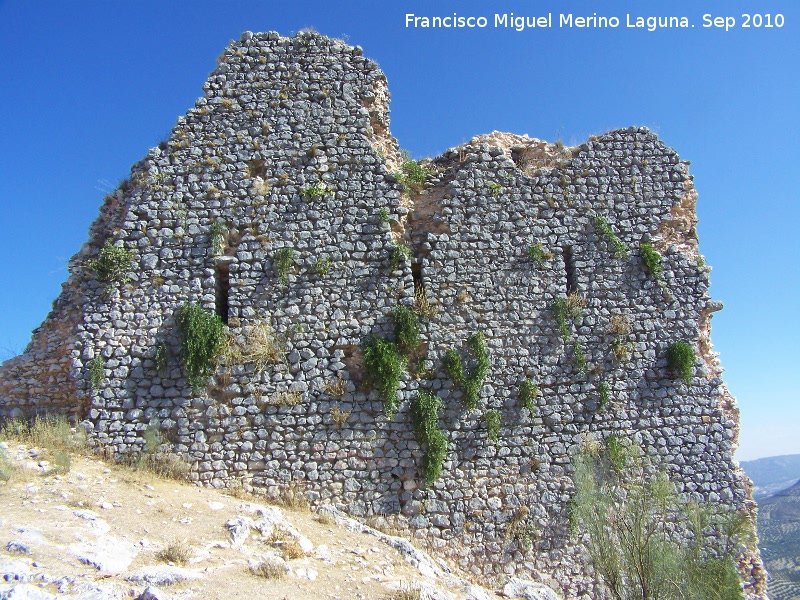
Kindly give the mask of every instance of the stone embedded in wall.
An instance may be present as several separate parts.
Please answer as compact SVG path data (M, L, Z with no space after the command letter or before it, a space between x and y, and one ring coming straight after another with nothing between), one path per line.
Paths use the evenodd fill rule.
M355 47L308 32L291 38L249 33L225 50L194 108L179 119L170 137L133 167L130 179L104 201L87 243L71 262L71 277L25 354L0 367L0 416L61 410L86 423L94 443L120 456L143 451L148 431L191 464L191 479L218 488L237 484L275 496L294 485L313 503L338 505L357 517L387 516L476 578L532 574L571 598L596 593L568 524L572 453L585 436L629 436L666 469L682 493L699 500L754 510L745 479L733 460L738 424L736 409L710 356L709 315L719 307L708 296L708 270L697 259L695 192L685 163L644 127L613 131L573 148L495 131L429 160L424 188L404 193L394 173L404 161L389 131L387 86L384 74ZM367 386L360 346L369 335L393 338L393 309L418 303L421 345L399 381L397 416L387 420L379 393ZM174 315L187 302L226 319L238 353L229 353L206 388L193 391L182 367ZM440 397L448 448L440 478L429 486L419 470L423 454L409 419L409 405L419 389ZM448 349L457 351L468 374L476 371L476 356L467 343L476 332L485 336L489 367L478 389L476 411L464 409L465 385L457 385L441 363ZM108 241L130 251L136 259L128 283L104 285L86 267ZM667 368L666 348L678 339L690 342L700 355L688 384L674 378ZM640 243L650 243L662 257L659 281L647 273L638 253ZM748 593L763 593L764 577L755 552ZM518 392L526 380L537 386L532 407L523 407ZM500 415L497 441L489 440L488 413ZM512 522L538 535L525 538L506 534ZM89 364L101 357L102 377L92 383ZM553 313L558 299L569 308L560 323ZM400 243L409 246L410 257L394 256ZM613 235L598 232L599 218Z

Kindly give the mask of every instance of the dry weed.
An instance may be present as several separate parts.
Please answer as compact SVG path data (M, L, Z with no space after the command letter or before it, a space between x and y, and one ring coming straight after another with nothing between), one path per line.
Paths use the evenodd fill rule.
M171 542L163 549L156 554L156 558L161 561L167 563L173 563L182 566L188 562L192 554L190 546L186 543L175 540Z

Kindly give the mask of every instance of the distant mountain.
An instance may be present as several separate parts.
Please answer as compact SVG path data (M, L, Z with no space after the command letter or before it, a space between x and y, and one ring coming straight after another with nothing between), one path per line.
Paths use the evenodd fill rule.
M769 574L768 593L771 600L800 600L800 481L792 487L767 498L759 500L758 523L759 546Z
M800 454L762 458L751 461L743 461L739 464L754 483L754 496L757 500L774 494L790 487L800 480Z

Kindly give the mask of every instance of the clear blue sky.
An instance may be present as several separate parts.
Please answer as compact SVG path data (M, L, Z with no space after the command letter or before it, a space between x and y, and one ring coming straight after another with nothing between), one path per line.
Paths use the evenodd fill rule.
M597 0L299 1L83 2L0 0L0 274L0 360L22 351L33 329L44 319L66 276L66 262L84 241L104 195L129 174L129 167L168 134L176 121L202 94L202 85L228 41L244 31L275 30L285 36L307 27L361 46L386 72L392 94L392 133L414 157L434 155L479 133L503 130L571 144L616 127L647 125L689 161L699 194L700 246L712 271L712 295L726 304L714 317L712 338L727 371L725 377L742 410L741 460L800 452L800 404L795 380L798 372L798 216L800 117L800 4L793 0L663 0ZM482 29L406 29L405 14L448 15L487 16L490 25ZM626 28L626 15L686 15L695 28L651 31ZM492 27L495 12L522 15L554 15L554 28L517 31ZM557 27L559 13L621 17L617 29L566 29ZM741 28L743 13L782 13L783 28ZM703 13L736 18L736 29L703 28Z

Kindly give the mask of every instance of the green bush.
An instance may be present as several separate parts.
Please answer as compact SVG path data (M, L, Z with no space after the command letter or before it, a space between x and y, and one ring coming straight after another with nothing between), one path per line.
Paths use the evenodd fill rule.
M610 399L610 388L609 384L605 381L601 381L598 386L599 404L599 410L604 410Z
M527 409L532 415L535 410L535 402L538 396L539 391L537 385L533 383L530 379L526 379L520 386L519 391L519 396L522 406Z
M570 338L571 330L569 322L579 320L582 316L582 309L586 301L574 292L569 294L566 298L562 297L556 298L551 308L551 313L559 328L559 335L565 342Z
M208 380L215 370L216 362L225 349L226 335L225 327L219 315L208 313L201 306L185 303L178 311L176 315L176 322L182 338L180 356L188 381L194 390L198 390L206 385Z
M392 419L396 413L398 401L397 392L405 364L405 360L394 343L376 336L368 336L363 345L363 350L367 380L377 389L384 402L384 410L388 419Z
M90 383L93 390L98 390L102 381L105 376L106 362L104 358L98 355L88 361L86 365L88 369L90 377Z
M422 468L422 472L429 485L439 478L442 465L446 457L448 446L447 435L438 427L439 413L442 408L442 402L439 397L424 391L420 390L411 405L411 418L414 429L415 436L419 444L426 447Z
M273 259L275 271L278 277L279 283L281 287L286 287L288 284L288 274L294 265L295 255L293 248L285 247L278 250L274 255Z
M307 186L301 189L301 194L304 198L308 200L312 200L316 198L321 198L325 196L329 191L327 187L323 183Z
M579 373L586 373L588 368L588 364L582 344L576 341L573 344L573 355L575 360L576 368Z
M156 347L154 352L153 361L156 372L161 376L165 375L170 353L169 346L164 342L160 342Z
M490 409L484 413L484 418L487 428L487 436L490 441L496 442L499 436L501 416L499 411L495 409Z
M600 216L594 216L593 221L594 227L596 232L600 238L606 240L612 248L616 257L620 259L626 258L628 254L628 249L624 242L618 238L604 218Z
M465 373L463 362L459 353L453 349L448 349L443 359L443 365L446 371L450 376L456 386L463 388L465 406L469 411L474 410L477 406L479 395L490 366L485 338L483 332L477 332L468 338L467 345L476 361L474 369L469 373Z
M445 370L457 386L463 386L465 379L463 361L459 353L453 349L447 349L443 358L443 365Z
M97 258L88 260L87 265L96 275L101 282L123 284L129 282L130 278L128 274L132 267L134 258L133 252L120 246L115 246L110 239L106 241Z
M411 255L412 255L410 247L406 244L401 242L402 243L396 243L391 246L390 255L390 267L392 271L397 270L401 262L410 259Z
M402 153L402 161L399 172L394 174L398 181L402 186L406 193L419 193L424 188L427 176L431 174L431 171L422 165L420 161L412 160L408 152L404 150Z
M640 243L640 253L645 269L656 281L660 281L662 273L661 256L650 243Z
M538 243L534 243L529 246L527 250L527 255L530 260L537 263L540 267L544 264L546 259L552 257L552 254L544 251L543 247Z
M483 332L475 332L468 340L467 344L476 361L476 365L472 372L466 380L464 392L465 404L468 410L474 410L477 406L479 394L489 370L490 365L488 355L488 350Z
M318 257L313 265L311 271L316 275L322 277L327 276L330 271L332 267L332 261L329 256Z
M387 208L379 208L378 215L378 219L380 224L385 226L390 224L390 214Z
M226 237L228 233L228 230L224 222L218 221L212 224L209 229L209 236L212 252L215 256L222 255L225 251L226 241Z
M420 345L419 332L419 326L416 314L411 309L404 305L398 305L393 312L393 316L395 327L395 342L400 353L407 356Z
M682 341L671 343L667 350L667 354L668 368L687 384L691 383L695 358L694 348L688 342Z
M743 513L714 513L712 508L682 503L665 473L657 471L639 448L610 435L605 448L583 448L574 461L575 494L570 502L570 520L602 586L609 597L618 600L739 600L744 597L734 561L743 544L752 543L752 525Z

